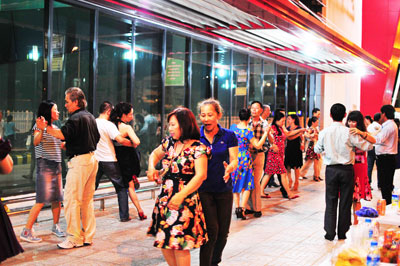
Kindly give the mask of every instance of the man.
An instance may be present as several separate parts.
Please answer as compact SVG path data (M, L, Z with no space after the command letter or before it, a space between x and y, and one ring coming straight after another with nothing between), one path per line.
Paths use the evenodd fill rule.
M65 241L57 245L62 249L69 249L92 244L92 240L95 233L96 225L93 204L93 199L98 163L94 155L95 150L100 137L95 119L92 114L85 110L87 103L83 91L76 87L72 87L66 90L65 97L65 106L67 110L71 115L69 119L61 129L55 129L48 125L43 116L37 119L37 127L53 136L66 142L66 154L69 158L64 195L64 211L67 224L67 231L68 235Z
M386 200L386 204L391 204L392 197L394 172L396 168L396 155L398 151L398 128L393 120L395 111L394 107L390 105L385 105L381 107L381 117L379 122L382 126L380 132L376 136L375 152L377 156L377 164L378 184L380 184L381 190L382 198Z
M318 117L316 118L320 119L320 113L321 115L320 110L319 108L313 108L312 113L312 117Z
M254 188L251 192L248 202L249 208L245 210L245 214L249 214L253 213L255 218L261 217L261 192L260 181L263 174L264 167L265 153L264 149L258 150L251 146L250 151L252 156L253 162L254 184ZM266 121L260 117L263 110L263 106L261 102L257 101L253 101L251 104L251 119L249 123L249 128L253 129L254 137L259 141L264 133L264 130L268 130L268 125Z
M379 123L380 117L381 119L381 115L380 113L376 113L374 116L373 121L367 128L367 131L373 135L374 136L376 136L379 131L381 130L381 126ZM368 172L369 182L371 185L372 179L372 173L374 165L376 160L375 147L370 151L369 150L367 160L368 164ZM378 186L380 189L380 184L378 179Z
M334 123L322 131L314 148L315 153L321 153L325 152L323 159L326 166L326 172L325 176L326 184L325 199L326 205L324 221L325 239L331 241L335 238L336 232L337 208L340 194L338 228L337 232L339 240L346 239L346 234L351 224L351 210L354 188L354 173L353 166L355 159L354 146L364 151L372 149L372 145L369 141L374 142L374 139L368 133L360 131L357 128L351 129L343 125L342 121L346 114L346 109L344 105L337 103L330 108L330 114Z
M118 200L120 220L122 222L130 221L129 212L127 188L123 181L117 160L114 146L111 140L115 140L122 145L127 146L132 146L132 142L127 139L122 137L115 124L109 121L110 114L113 108L112 103L105 101L100 105L99 116L96 120L97 125L100 135L100 140L97 145L95 156L99 162L99 166L96 178L96 183L95 188L97 189L101 178L105 173L114 186L117 194Z
M270 106L268 105L263 105L263 111L261 115L261 118L266 122L269 127L271 125L268 123L268 119L271 113ZM264 144L265 155L264 166L264 170L266 166L268 150L270 145L268 141L268 139L267 138ZM277 185L276 183L273 176L272 176L269 181L267 185L269 186L267 187L279 187L278 183Z

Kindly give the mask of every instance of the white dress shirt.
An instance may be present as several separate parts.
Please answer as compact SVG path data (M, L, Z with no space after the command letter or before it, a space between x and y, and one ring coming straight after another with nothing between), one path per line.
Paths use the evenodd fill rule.
M381 129L381 125L378 122L374 121L367 127L367 130L368 132L374 134L375 136L377 132L378 133Z
M319 153L326 152L323 156L323 160L325 165L334 165L338 164L345 165L354 164L355 158L355 147L365 151L373 149L373 145L367 141L363 139L358 135L353 135L349 133L349 128L344 125L340 122L333 122L331 125L320 132L318 140L314 147L314 152Z
M391 154L397 154L398 152L398 129L396 123L391 119L389 119L383 123L380 132L375 136L376 140L375 147L375 151L376 155Z

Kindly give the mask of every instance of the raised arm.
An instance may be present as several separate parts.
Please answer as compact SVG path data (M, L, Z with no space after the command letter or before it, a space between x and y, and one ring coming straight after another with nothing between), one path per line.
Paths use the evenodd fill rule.
M3 174L7 174L11 173L11 172L13 168L13 161L10 155L7 155L4 159L0 161L0 173Z
M261 149L268 135L268 131L266 130L265 129L264 133L260 139L261 140L258 140L254 137L251 139L250 140L251 145L255 148L257 149Z
M43 135L43 130L35 130L33 136L33 142L34 146L40 145L38 144L41 142Z
M160 160L164 157L165 153L162 148L162 145L160 145L150 154L149 158L147 176L149 181L158 181L159 175L158 177L158 172L155 168L155 167Z
M123 131L125 131L131 140L133 144L132 146L136 148L140 143L140 140L135 133L132 127L128 125L122 123L119 125L123 127Z

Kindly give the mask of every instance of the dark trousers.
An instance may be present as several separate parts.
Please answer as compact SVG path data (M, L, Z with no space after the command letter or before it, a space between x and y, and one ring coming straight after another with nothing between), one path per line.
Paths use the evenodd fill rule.
M324 229L326 232L325 239L333 240L336 234L337 209L339 200L338 237L340 239L346 239L346 232L348 231L351 224L351 210L354 187L354 172L353 165L328 165L326 168L326 190L325 197L326 205L324 221Z
M375 148L371 149L373 150L368 151L367 161L368 165L368 174L369 182L371 185L372 179L372 173L373 169L376 159ZM380 185L378 182L378 187L380 187Z
M385 155L377 155L377 167L378 181L380 184L382 196L382 198L386 200L386 204L391 204L392 196L392 192L394 187L393 184L394 175L396 167L396 155L387 154Z
M99 166L98 171L96 177L96 183L95 188L97 191L101 177L105 174L109 178L113 185L116 191L118 200L120 220L129 218L128 194L128 189L124 185L121 174L119 166L117 162L99 162Z
M226 244L231 221L233 200L233 193L231 192L216 193L206 192L201 192L199 193L204 215L209 239L207 243L200 247L200 266L218 265L221 261L222 252Z

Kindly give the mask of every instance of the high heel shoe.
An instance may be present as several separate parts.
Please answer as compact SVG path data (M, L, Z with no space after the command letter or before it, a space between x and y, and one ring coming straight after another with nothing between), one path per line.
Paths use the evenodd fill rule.
M237 209L236 207L235 213L237 217L237 219L247 220L246 219L245 215L244 217L244 212L243 208L239 207Z
M314 181L319 182L320 180L318 177L314 176L313 179Z
M144 220L148 218L147 217L143 212L140 212L138 213L139 217L140 220Z

